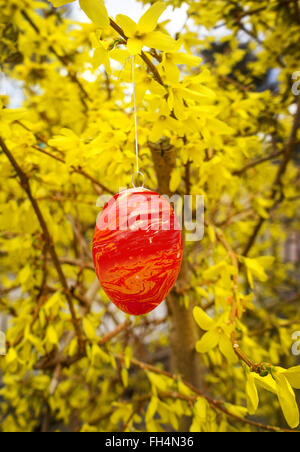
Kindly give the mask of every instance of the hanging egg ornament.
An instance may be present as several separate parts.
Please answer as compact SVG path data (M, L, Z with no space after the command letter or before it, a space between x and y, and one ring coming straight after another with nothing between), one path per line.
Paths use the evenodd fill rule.
M157 307L167 296L177 280L181 265L183 253L183 242L181 229L177 218L172 207L168 201L157 193L143 188L136 188L123 191L115 195L106 205L98 218L93 240L93 258L97 276L103 289L109 298L119 309L128 314L135 315L147 314Z

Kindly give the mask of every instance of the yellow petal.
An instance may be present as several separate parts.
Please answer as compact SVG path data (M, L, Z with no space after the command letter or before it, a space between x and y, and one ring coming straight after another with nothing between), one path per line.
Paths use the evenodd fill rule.
M203 421L205 421L207 416L207 411L209 407L207 401L203 398L198 398L195 404L194 405L194 409L195 415Z
M180 44L168 35L157 31L153 31L153 32L147 34L143 39L144 45L153 48L163 51L169 52L173 52L177 50L177 49Z
M176 118L182 120L187 118L187 111L182 97L177 90L174 90L174 111Z
M17 354L14 348L10 348L7 354L5 360L6 358L6 363L9 364L17 360Z
M258 406L259 402L259 398L258 393L253 375L253 374L249 373L247 379L246 390L247 400L247 404L248 410L250 415L254 415L256 413Z
M231 413L236 416L243 418L248 414L248 410L244 407L243 406L239 406L233 405L229 403L224 403L224 407Z
M86 14L98 27L103 28L109 26L109 19L107 11L103 0L80 0L79 2L82 9Z
M232 344L229 338L224 334L222 334L219 343L219 348L224 357L225 357L230 364L234 364L238 362L238 358L234 352Z
M202 58L198 57L195 56L190 54L184 53L180 52L182 53L176 53L172 55L172 60L177 64L184 64L190 66L198 66L202 62Z
M136 38L129 38L127 44L127 49L130 55L136 55L141 53L143 45L142 41Z
M94 52L93 61L93 67L96 68L100 67L103 63L104 64L106 71L109 75L111 72L110 61L108 56L108 52L103 48L101 47L97 47Z
M217 331L213 330L211 330L203 335L201 339L196 343L196 348L197 352L202 353L206 353L212 350L218 345L220 337Z
M136 35L137 31L137 24L131 19L127 16L125 15L119 14L116 18L117 23L123 30L127 37L133 37Z
M162 96L162 97L166 95L166 89L164 87L154 80L152 80L150 86L150 92L156 95Z
M184 98L199 101L203 100L203 97L214 98L215 98L215 94L212 90L202 87L201 91L199 86L199 90L197 91L192 90L187 88L179 88L180 92Z
M73 2L76 0L50 0L54 7L60 7Z
M94 326L87 318L83 319L83 329L88 339L92 339L91 340L96 338L96 331Z
M284 371L284 374L287 379L291 385L293 387L296 389L300 389L300 366L296 366Z
M202 330L207 331L212 328L213 324L214 326L214 321L206 314L204 310L199 307L195 307L193 311L193 315L195 320Z
M195 86L197 87L193 87L193 90L205 97L211 98L212 99L216 99L216 93L212 90L207 87L208 86L200 85Z
M142 33L148 33L152 31L156 28L158 20L161 15L167 7L167 4L166 4L162 2L157 2L151 6L141 18L138 23L138 30Z
M246 266L252 274L256 277L261 281L264 282L268 280L267 274L266 274L264 269L262 265L259 263L257 259L255 259L245 258L244 261Z
M128 380L129 382L128 376L128 372L124 367L121 372L121 376L123 384L125 388L128 386Z
M140 104L143 100L148 89L148 87L143 83L137 83L136 88L136 96L137 104Z
M226 123L215 118L209 118L208 121L208 123L212 130L216 130L219 135L233 135L235 132L235 130L227 125Z
M291 386L286 377L282 374L276 374L275 376L276 384L277 382L278 397L281 407L287 422L291 428L296 428L299 424L299 411L294 392Z
M164 64L165 73L168 81L169 81L172 83L176 83L179 81L180 75L180 71L176 65L172 62L166 60Z
M175 192L179 186L181 182L182 178L181 168L176 168L172 173L169 186L171 192Z
M153 126L149 137L150 141L155 142L159 140L164 134L166 122L164 121L156 121Z
M253 374L253 376L257 384L261 387L272 393L277 394L277 391L276 384L273 378L269 375L265 377L261 377L261 376L257 374Z
M127 50L123 49L119 49L115 48L109 54L110 58L111 58L116 61L117 61L122 64L125 64L126 61L129 57L130 56Z
M95 48L99 46L99 38L96 33L94 33L94 32L90 34L90 40L92 48Z
M57 333L55 329L52 325L50 325L47 330L47 332L46 337L48 341L52 344L58 344L58 337Z
M261 256L256 259L264 268L265 269L271 269L274 263L275 259L275 257L273 256ZM267 204L266 204L267 206L269 205Z
M10 122L22 119L26 116L27 112L25 108L12 109L6 108L8 109L2 109L0 113L2 118L5 120Z

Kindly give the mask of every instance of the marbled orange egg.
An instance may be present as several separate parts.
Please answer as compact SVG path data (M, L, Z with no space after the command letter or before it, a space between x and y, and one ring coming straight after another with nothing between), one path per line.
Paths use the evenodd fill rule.
M183 244L181 227L170 203L156 192L144 189L133 189L121 192L115 195L104 208L98 218L93 241L93 257L97 276L103 289L112 302L123 312L134 315L142 315L150 312L160 304L167 296L177 280L181 265L183 253Z

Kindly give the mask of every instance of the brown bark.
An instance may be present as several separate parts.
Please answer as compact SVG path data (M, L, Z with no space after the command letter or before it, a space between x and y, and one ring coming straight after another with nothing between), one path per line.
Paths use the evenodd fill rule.
M180 374L187 381L201 390L203 383L203 368L201 364L200 356L195 349L195 344L199 337L200 331L193 318L192 310L195 305L194 300L190 299L188 309L180 301L180 296L175 289L171 293L168 299L168 304L171 326L171 333L170 337L171 343L171 365L172 371ZM178 280L178 286L183 287L180 291L184 290L188 276L186 261L184 258L181 273Z
M174 288L168 298L168 306L171 328L170 341L171 339L171 357L170 364L173 372L180 374L185 380L197 387L201 389L203 372L201 372L201 362L200 355L195 352L195 344L199 336L200 331L193 318L192 312L194 305L194 301L190 299L189 308L185 307L181 299L183 294L187 293L189 285L189 274L185 251L180 275ZM176 150L170 143L168 139L163 139L156 143L149 143L158 181L158 189L161 194L170 195L169 185L172 171L176 165Z

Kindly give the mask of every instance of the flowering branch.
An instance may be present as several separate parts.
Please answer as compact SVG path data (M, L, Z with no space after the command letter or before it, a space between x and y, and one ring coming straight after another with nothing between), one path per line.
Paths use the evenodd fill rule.
M62 286L67 300L70 311L75 332L78 340L79 347L82 351L84 348L84 341L81 326L81 321L77 317L71 294L66 278L63 271L51 236L46 222L38 204L35 198L33 197L28 177L23 171L6 145L1 136L0 139L0 146L15 170L20 180L21 186L26 193L30 201L41 227L45 241Z

